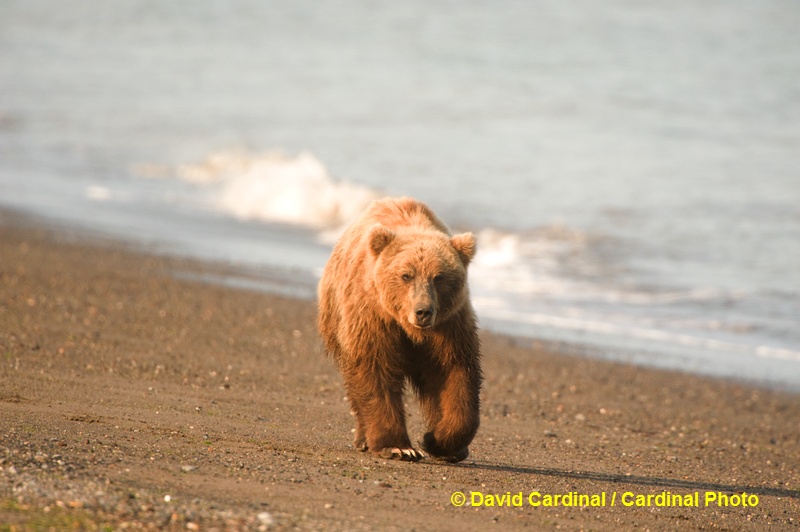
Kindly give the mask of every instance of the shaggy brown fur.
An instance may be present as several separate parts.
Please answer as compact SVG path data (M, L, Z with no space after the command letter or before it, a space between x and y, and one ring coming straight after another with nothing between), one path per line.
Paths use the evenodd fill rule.
M403 397L405 380L416 391L428 427L420 446L434 458L455 462L468 457L468 447L479 426L479 394L482 378L476 321L467 289L467 267L475 252L475 239L470 232L450 237L447 229L426 205L409 198L387 199L375 202L343 235L335 247L319 283L319 330L328 350L339 366L356 422L355 447L389 458L417 460L423 456L412 447L406 427Z

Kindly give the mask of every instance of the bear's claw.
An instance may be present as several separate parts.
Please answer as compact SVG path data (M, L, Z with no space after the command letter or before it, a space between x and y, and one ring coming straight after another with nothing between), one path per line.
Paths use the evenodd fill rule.
M387 459L406 461L411 461L415 462L421 460L424 456L422 453L412 448L394 448L388 447L381 450L379 454L382 458Z

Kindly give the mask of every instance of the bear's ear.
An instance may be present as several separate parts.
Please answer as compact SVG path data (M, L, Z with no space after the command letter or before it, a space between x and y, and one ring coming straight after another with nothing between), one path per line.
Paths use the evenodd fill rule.
M463 233L453 236L451 239L451 243L458 254L464 266L466 268L474 256L476 249L476 241L474 235L471 233Z
M395 234L385 227L379 224L377 224L370 229L368 240L370 249L376 258L395 238Z

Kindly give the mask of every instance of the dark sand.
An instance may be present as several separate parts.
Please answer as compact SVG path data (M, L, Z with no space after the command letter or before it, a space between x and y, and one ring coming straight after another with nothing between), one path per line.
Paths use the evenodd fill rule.
M0 524L0 530L82 528L202 530L220 529L407 530L565 529L569 530L686 529L762 530L795 528L800 516L800 396L725 381L570 356L553 346L537 345L485 333L482 426L466 461L456 464L390 462L351 449L351 421L341 381L332 362L324 356L316 330L314 303L178 279L176 272L219 273L223 267L137 253L118 244L43 227L6 213L0 215ZM531 507L527 496L535 490L542 494L606 494L605 506ZM666 493L698 496L700 507L624 506L628 496ZM522 495L522 506L469 507L470 493ZM717 492L753 503L758 506L705 506L705 494ZM423 432L413 397L409 397L412 440ZM450 504L453 492L465 492L468 503L461 508Z

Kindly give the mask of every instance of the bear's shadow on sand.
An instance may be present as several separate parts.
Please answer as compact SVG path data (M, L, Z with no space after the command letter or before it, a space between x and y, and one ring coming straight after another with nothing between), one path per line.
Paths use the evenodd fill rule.
M455 467L469 469L477 469L531 475L589 480L619 484L630 484L668 488L674 488L735 493L742 493L800 499L800 491L780 488L775 488L759 486L735 485L665 478L604 473L546 468L510 466L481 462L472 462L449 465Z

